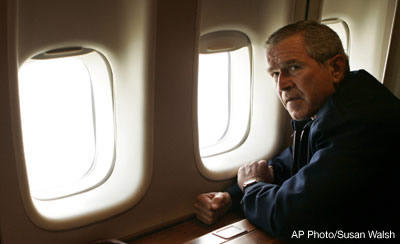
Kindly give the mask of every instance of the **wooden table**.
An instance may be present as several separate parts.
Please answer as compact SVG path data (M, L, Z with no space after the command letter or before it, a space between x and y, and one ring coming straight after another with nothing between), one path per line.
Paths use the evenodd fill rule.
M277 240L274 240L258 229L244 218L242 214L238 212L230 212L219 220L215 225L206 225L197 220L194 216L186 220L168 227L162 228L126 241L129 244L147 244L151 243L174 244L180 243L191 244L215 244L223 243L234 244L241 243L239 244L256 243L281 243ZM223 238L214 234L230 226L234 226L234 228L240 228L243 232L231 238Z
M280 243L280 241L276 239L271 238L265 233L258 229L253 225L246 219L243 219L232 224L228 225L204 235L192 240L184 243L187 244L218 244L223 243L232 244L247 243L245 244L258 243Z
M240 220L244 219L244 217L241 213L237 212L230 212L221 218L217 223L212 225L208 225L204 224L198 220L195 216L193 216L185 220L163 228L158 229L136 237L125 240L128 244L146 244L153 243L172 244L183 243L228 225L236 222Z

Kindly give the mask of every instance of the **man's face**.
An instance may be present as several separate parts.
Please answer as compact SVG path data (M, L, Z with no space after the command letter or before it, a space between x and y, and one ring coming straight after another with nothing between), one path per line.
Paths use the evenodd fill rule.
M268 70L275 80L275 89L282 103L293 119L298 120L306 119L315 115L330 95L335 92L332 70L329 64L329 60L323 64L318 63L307 54L303 44L303 38L299 33L286 39L275 45L270 46L267 51L267 59L269 66Z

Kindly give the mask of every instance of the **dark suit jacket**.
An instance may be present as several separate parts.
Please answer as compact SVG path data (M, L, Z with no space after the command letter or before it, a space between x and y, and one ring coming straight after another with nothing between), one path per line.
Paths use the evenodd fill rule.
M242 199L242 207L247 218L257 226L272 235L280 237L291 237L294 231L335 231L340 230L349 232L375 230L397 231L393 223L400 207L398 199L399 192L400 136L400 101L378 81L364 70L348 73L335 92L322 107L313 121L294 121L293 126L300 131L308 125L308 134L297 147L298 155L293 163L293 148L289 147L274 159L269 160L269 164L274 166L275 182L272 184L260 182L246 187ZM228 189L234 199L237 195L238 187Z

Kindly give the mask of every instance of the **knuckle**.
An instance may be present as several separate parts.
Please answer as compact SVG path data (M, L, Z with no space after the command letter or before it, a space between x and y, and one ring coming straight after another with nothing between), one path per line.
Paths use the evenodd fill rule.
M259 161L258 161L257 165L258 163L258 167L267 167L268 165L266 160L261 160Z
M210 199L209 194L205 193L201 194L197 196L197 201L200 203L204 203L208 201Z

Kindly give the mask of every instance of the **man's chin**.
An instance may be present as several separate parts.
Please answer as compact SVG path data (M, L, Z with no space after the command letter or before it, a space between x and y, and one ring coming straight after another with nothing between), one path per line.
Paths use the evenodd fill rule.
M307 119L310 119L308 118L312 117L307 114L298 112L299 111L295 111L293 112L289 111L289 114L293 120L299 121Z

